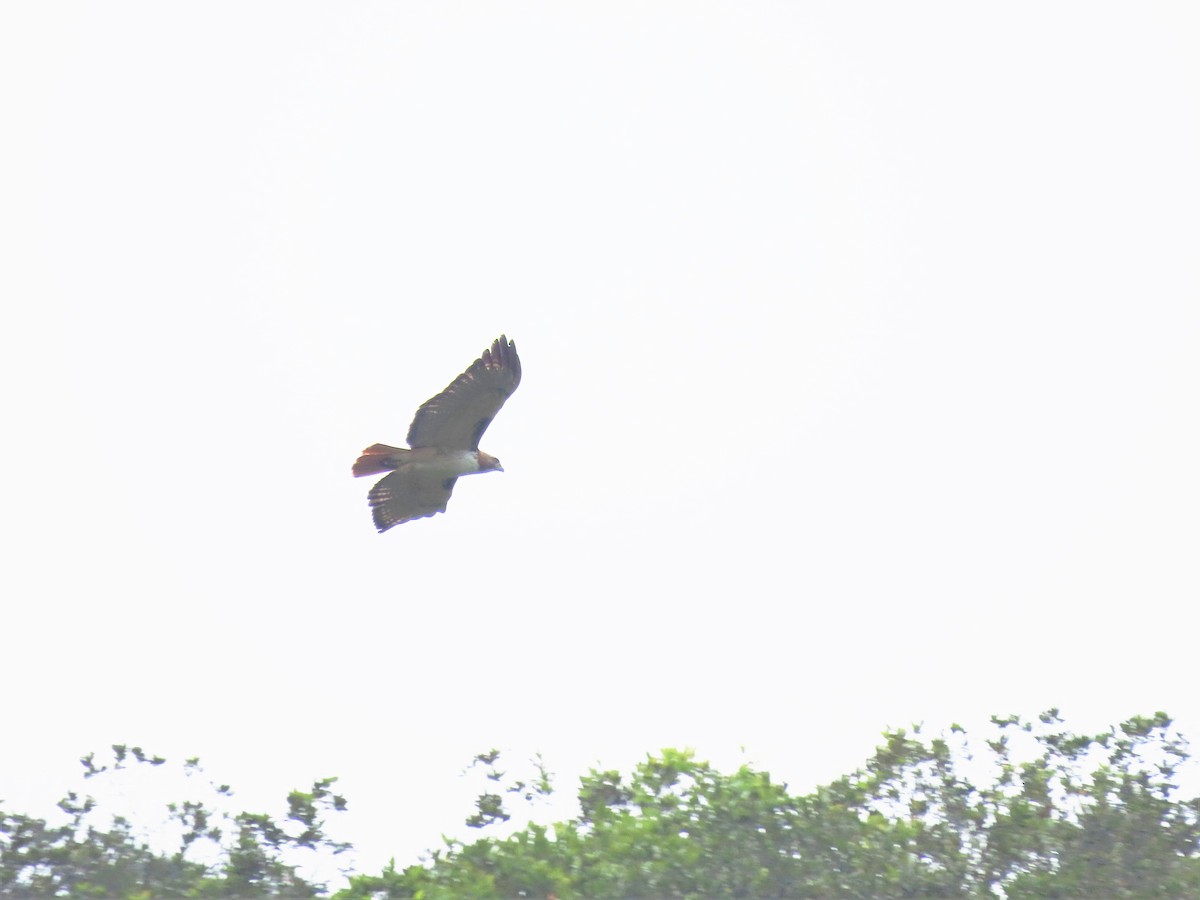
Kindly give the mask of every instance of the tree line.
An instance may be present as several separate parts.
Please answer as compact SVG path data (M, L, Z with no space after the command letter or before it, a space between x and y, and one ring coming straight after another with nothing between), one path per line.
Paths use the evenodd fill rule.
M918 728L891 730L864 766L810 792L796 792L750 765L723 773L687 751L669 749L649 755L630 772L593 770L579 779L578 816L506 829L510 806L554 793L549 773L539 764L532 779L510 777L495 750L475 757L487 784L466 821L478 834L474 840L446 839L422 861L398 868L394 861L378 873L343 872L345 886L337 890L303 875L305 854L337 858L351 847L329 837L329 823L348 808L332 777L287 795L285 813L238 812L230 786L206 781L208 797L170 803L165 811L173 846L150 846L147 827L106 811L92 795L69 792L60 803L61 824L0 807L0 895L15 897L198 897L471 898L962 897L1200 897L1200 799L1182 797L1178 778L1190 760L1187 743L1165 713L1133 718L1098 734L1074 734L1053 709L1033 720L994 716L986 733L971 737L960 726L931 737ZM84 780L120 778L130 768L164 766L168 762L137 747L115 745L102 764L93 753L82 759ZM195 758L182 764L188 774L203 773Z

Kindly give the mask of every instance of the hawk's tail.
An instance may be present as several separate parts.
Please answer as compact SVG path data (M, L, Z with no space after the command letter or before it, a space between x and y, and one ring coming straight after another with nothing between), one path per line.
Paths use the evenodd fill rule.
M355 477L378 474L396 469L400 464L402 458L409 450L378 443L364 449L352 468L352 473Z

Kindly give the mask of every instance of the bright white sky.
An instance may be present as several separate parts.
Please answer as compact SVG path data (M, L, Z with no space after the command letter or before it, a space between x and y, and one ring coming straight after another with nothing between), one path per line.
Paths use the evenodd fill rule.
M81 753L126 741L178 759L196 754L253 804L333 773L352 803L346 831L372 868L394 853L404 865L471 812L460 772L473 753L498 745L523 758L541 750L567 792L586 765L625 766L661 746L690 746L724 766L748 759L802 788L858 766L887 725L968 723L1057 705L1081 729L1164 708L1200 736L1196 612L1200 573L1200 13L1195 3L456 3L289 3L9 3L0 15L3 295L3 655L8 736L0 745L0 792L15 808L71 787ZM376 534L351 461L370 442L402 443L412 414L504 332L519 344L525 379L482 442L508 471L460 481L447 514Z

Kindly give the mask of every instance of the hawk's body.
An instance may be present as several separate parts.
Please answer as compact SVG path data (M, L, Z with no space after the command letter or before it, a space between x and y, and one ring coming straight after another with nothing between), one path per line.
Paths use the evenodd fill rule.
M419 407L407 434L411 450L377 443L365 449L351 470L355 476L391 472L370 490L369 499L376 526L381 533L399 523L444 512L457 477L493 470L503 471L497 459L478 450L479 441L490 422L520 382L521 371L515 345L502 336L444 390Z

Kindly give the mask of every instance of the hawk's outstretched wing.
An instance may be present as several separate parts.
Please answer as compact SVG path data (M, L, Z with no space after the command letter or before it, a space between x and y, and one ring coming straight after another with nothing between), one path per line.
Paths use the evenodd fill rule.
M387 475L374 485L369 494L369 501L377 530L382 532L398 524L445 511L457 477L444 478L407 470L399 470Z
M408 433L408 442L411 448L434 447L457 450L477 450L481 436L509 396L516 390L521 378L521 367L514 343L502 335L462 374L440 393L423 404L416 413Z

